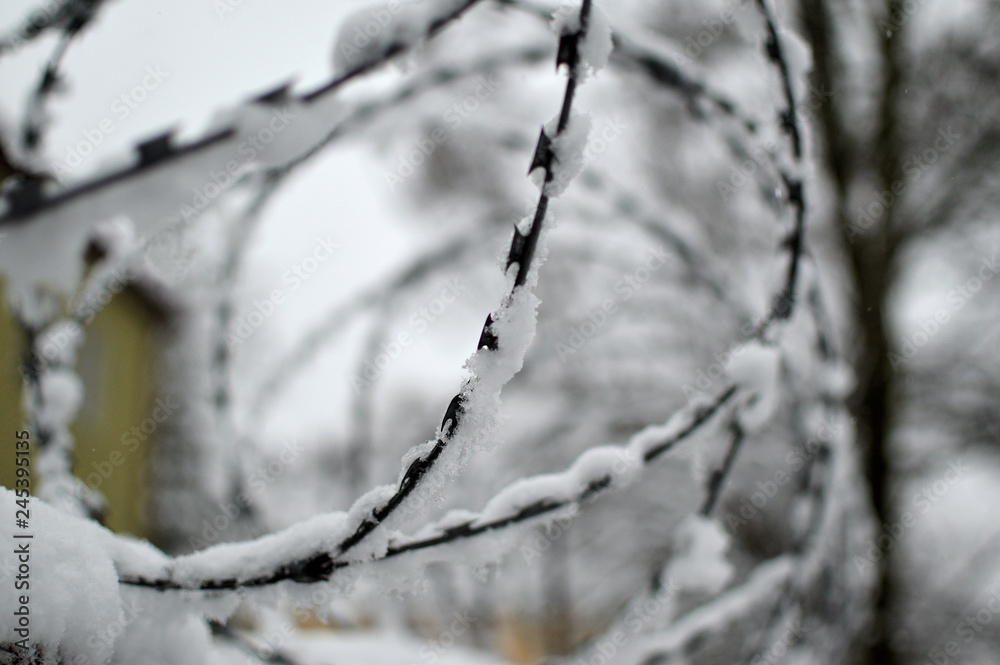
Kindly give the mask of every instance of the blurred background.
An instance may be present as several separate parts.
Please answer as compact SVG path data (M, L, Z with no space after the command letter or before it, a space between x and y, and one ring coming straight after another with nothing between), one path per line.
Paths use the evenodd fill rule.
M77 245L82 274L128 245L135 208L163 222L98 290L69 292L82 327L66 333L83 392L71 426L77 479L103 496L100 521L176 554L271 532L323 511L345 509L368 487L395 481L403 453L431 436L460 382L484 318L506 291L500 265L514 224L530 213L538 192L526 177L539 128L558 108L564 79L553 68L556 44L545 18L552 5L485 1L433 40L308 107L288 101L320 88L359 42L352 28L396 14L391 3L236 0L49 2L5 0L0 19L0 175L11 212L15 194L37 180L45 196L95 182L94 231ZM1000 199L1000 3L989 0L791 0L776 3L794 73L807 72L795 92L805 133L808 299L822 301L832 348L842 358L858 467L852 517L866 535L841 555L842 575L870 576L869 592L817 588L815 594L854 599L823 609L831 623L860 596L869 613L843 620L850 643L830 649L848 663L991 663L1000 660L1000 494ZM504 389L504 445L476 456L432 510L478 506L518 477L562 470L590 446L619 442L718 387L726 352L747 339L783 275L782 228L780 90L763 50L765 27L752 1L623 0L604 6L619 37L610 66L580 89L578 103L593 119L586 169L555 206L556 227L541 274L539 328L521 373ZM501 562L480 566L430 565L414 594L383 594L373 580L295 622L305 630L404 634L444 658L443 638L457 615L474 618L450 640L520 664L571 652L606 629L632 596L645 591L677 547L675 530L705 499L707 478L726 453L725 434L717 427L692 438L628 490L597 502L571 523L545 530ZM748 437L729 475L716 516L732 540L728 557L740 577L793 543L795 481L748 516L746 500L783 470L803 442L794 378L774 421ZM189 143L249 117L282 141L259 132L173 160L143 184L108 177L132 167L136 146L171 130L174 144ZM21 429L25 340L9 308L0 310L0 431ZM55 235L6 256L22 226L0 226L0 276L10 299L24 287L19 275L66 269L46 253ZM760 653L722 638L689 662L732 662ZM246 608L230 625L264 640L280 617ZM13 486L13 450L0 446L0 485ZM61 51L72 18L87 18ZM679 607L695 608L705 597L688 593ZM24 30L39 16L55 27ZM769 650L768 662L798 662ZM290 652L312 654L306 638Z

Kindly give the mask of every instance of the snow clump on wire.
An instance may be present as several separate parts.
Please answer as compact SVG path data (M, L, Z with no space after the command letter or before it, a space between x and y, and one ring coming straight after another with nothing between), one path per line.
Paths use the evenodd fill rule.
M596 73L606 65L613 49L612 31L609 19L603 9L596 3L592 3L588 19L587 33L579 46L580 65L584 67L584 71L579 72L581 82L586 79L588 69L591 74ZM572 34L580 30L580 7L578 2L564 2L555 12L551 25L552 30L558 35Z

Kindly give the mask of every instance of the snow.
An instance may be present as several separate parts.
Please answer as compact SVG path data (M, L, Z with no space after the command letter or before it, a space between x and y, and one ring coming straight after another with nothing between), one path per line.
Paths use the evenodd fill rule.
M761 606L770 598L777 597L783 585L794 572L794 561L789 557L783 556L769 560L755 568L747 580L741 585L730 590L716 599L696 608L676 621L665 630L633 640L620 662L626 664L649 662L653 654L669 653L682 648L694 637L704 632L723 631Z
M279 533L268 535L254 541L235 543L226 543L176 559L169 567L171 579L183 585L196 586L203 580L228 579L232 578L242 581L269 575L286 563L308 558L319 552L334 552L337 544L347 533L348 516L343 513L328 513L303 521Z
M349 665L382 665L423 662L444 665L503 665L508 662L491 654L452 643L456 635L450 634L451 640L443 640L450 645L427 643L400 632L379 630L332 636L319 634L304 635L291 641L287 650L297 656L297 662L334 663ZM464 625L463 632L470 628Z
M65 653L82 654L96 664L107 663L112 654L112 648L91 638L102 633L119 619L122 603L115 567L104 546L109 536L107 531L92 522L67 515L36 499L31 499L29 529L5 533L5 545L0 552L0 570L17 571L19 562L14 550L24 542L29 550L27 587L16 591L14 581L6 578L0 586L0 606L7 610L20 607L19 596L28 596L30 641L52 650L62 649ZM16 494L0 486L0 522L5 530L15 525ZM22 639L15 632L16 626L8 614L0 624L0 643L11 643ZM11 536L31 534L32 539L18 539Z
M705 518L698 515L691 515L678 528L675 537L676 553L667 566L666 577L673 583L686 590L715 594L722 590L733 576L734 568L725 558L725 554L729 547L729 536L718 521Z
M789 73L796 105L802 105L808 96L808 75L813 66L811 48L798 34L793 31L779 28L778 34L784 58L789 68ZM800 126L803 121L800 117Z
M37 213L23 222L4 226L8 235L0 245L0 271L8 281L12 294L27 300L24 295L39 287L67 298L75 293L82 277L84 249L97 228L111 221L119 222L123 217L135 226L135 242L140 243L160 232L172 220L177 220L184 214L196 216L212 202L201 192L210 186L218 196L219 190L209 176L225 170L225 163L235 155L235 143L222 141L193 156L138 173L84 196L78 196Z
M620 488L630 486L639 476L643 467L642 458L629 448L625 448L618 446L602 446L586 450L571 467L570 471L577 479L577 483L582 487L601 480L607 477L612 478L609 487Z
M741 414L740 421L746 432L755 432L770 419L780 403L779 383L778 379L781 362L781 352L777 347L765 345L756 339L744 346L740 354L734 354L734 360L727 370L731 378L752 395L751 401Z
M529 175L533 182L549 197L559 197L573 180L581 173L587 162L585 152L592 122L588 114L571 109L567 126L560 131L559 124L561 113L545 124L543 130L545 136L550 137L553 157L549 173L537 168ZM579 47L580 60L578 69L571 74L580 84L586 80L588 71L594 74L606 65L613 47L611 27L607 15L595 2L589 14L587 31ZM580 30L580 6L575 3L564 3L554 14L551 26L554 32L559 35L570 34Z
M532 181L540 188L544 184L544 193L552 198L560 196L583 169L586 164L585 151L591 127L591 117L586 113L573 111L567 126L562 132L557 132L559 116L555 117L544 125L545 135L552 137L553 160L550 178L546 179L545 171L537 167L531 174Z
M469 452L473 450L492 450L499 444L501 417L500 391L522 368L525 354L535 334L539 301L533 290L537 283L539 270L547 255L546 240L551 227L552 218L551 211L540 222L542 226L532 261L523 284L515 288L515 277L522 268L515 263L507 271L508 295L500 308L492 313L491 331L497 337L497 349L481 348L472 354L463 366L469 374L461 392L464 398L463 411L459 424L450 437L450 448L458 450L459 456L450 463L445 463L447 472L454 474L463 466ZM437 438L444 438L444 430L438 429Z
M233 120L240 143L239 154L248 157L246 163L268 167L279 166L297 159L315 146L320 137L324 137L332 127L344 120L346 107L335 97L316 99L310 105L297 99L273 103L255 102L242 105L233 113Z
M589 13L587 31L579 47L580 64L585 70L579 74L581 82L586 79L587 71L595 73L602 69L607 63L613 48L611 24L606 13L598 3L593 2ZM564 2L554 13L551 25L553 32L560 36L580 31L580 17L581 5L577 2Z
M555 34L560 36L574 33L580 30L580 12L581 4L577 2L564 1L553 14L551 25L552 30Z
M83 384L73 371L62 369L51 369L41 374L39 378L41 393L41 407L35 415L39 421L49 426L62 426L72 420L82 402L83 396Z
M587 67L592 74L601 70L607 63L613 50L612 31L609 19L603 8L595 1L591 6L591 10L588 20L588 30L579 48L581 63Z
M40 351L45 363L52 365L64 365L71 366L75 364L77 350L83 339L82 330L77 323L67 320L62 320L54 323L43 330L36 339L36 348Z
M397 544L430 537L458 524L470 523L474 527L515 515L524 508L539 503L552 504L557 503L566 504L565 508L545 513L532 522L550 522L559 518L568 511L575 514L576 506L588 489L601 486L601 490L623 489L636 482L645 468L643 460L646 453L659 444L674 437L689 426L696 409L690 407L675 414L665 425L648 427L633 435L627 446L607 445L588 449L567 469L558 473L542 474L516 480L492 497L477 515L464 510L451 511L439 520L422 528L413 536L396 536ZM516 530L507 529L508 533L489 548L490 561L516 546ZM454 552L437 554L437 558L424 560L458 560ZM464 561L470 562L466 554Z
M651 425L644 428L631 437L628 446L630 453L643 460L647 454L663 443L674 439L690 425L692 416L696 407L701 406L701 402L692 402L689 408L677 412L670 417L666 423L659 425Z
M81 277L82 264L80 260L89 231L89 225L58 209L55 213L29 223L5 227L6 236L0 246L0 271L8 282L13 296L25 300L29 299L30 286L43 285L62 293L69 294L74 290ZM53 242L56 237L59 241Z
M830 396L836 399L847 399L855 388L857 381L854 371L849 364L843 361L838 361L833 363L828 363L823 366L817 382L820 389Z
M135 539L126 535L116 535L106 534L110 537L105 539L104 546L108 555L114 562L119 577L139 577L154 578L163 576L166 572L167 565L170 560L166 555L147 541Z
M122 614L123 635L115 645L115 663L153 662L164 665L188 665L194 663L213 665L248 661L224 660L221 653L217 652L207 622L196 613L164 611L153 604L144 604L133 601Z
M624 487L630 484L637 478L642 466L640 459L629 454L627 450L617 446L603 446L588 450L576 460L570 469L561 473L541 475L516 481L491 499L478 517L475 523L480 524L515 514L523 508L541 501L572 503L592 485L610 479L610 487Z
M156 653L158 663L204 662L202 654L209 654L211 642L204 618L226 619L241 599L236 595L181 595L119 585L119 577L162 579L193 585L205 579L248 578L271 573L282 564L313 554L317 548L332 549L343 535L347 517L342 513L321 516L296 525L287 531L251 543L227 544L172 561L149 544L113 534L91 521L62 512L35 498L30 501L30 529L6 536L15 545L23 541L9 536L32 533L33 539L22 539L30 545L28 588L18 591L8 578L17 572L18 562L13 544L0 554L0 570L5 571L4 584L0 585L0 603L4 607L19 607L18 595L28 595L30 642L96 664L108 662L114 653L117 662L130 662L127 654L144 653L146 660ZM15 493L0 487L0 518L5 526L15 524ZM18 641L15 623L0 621L0 643ZM317 587L297 584L290 597L306 603ZM337 577L335 595L344 595L353 576L348 572ZM266 591L257 595L265 598L276 594Z
M339 30L334 49L334 63L336 72L341 75L366 68L381 61L394 49L407 50L419 44L427 35L433 24L451 15L463 7L471 4L470 0L414 0L404 3L393 3L374 5L366 9L358 11L346 19Z
M35 318L35 325L46 326L36 340L33 352L41 355L36 376L37 385L27 384L22 393L23 410L35 429L47 434L45 446L35 458L34 465L40 489L37 494L61 508L77 514L86 514L87 508L97 509L104 503L99 494L85 486L83 482L71 474L73 436L68 429L83 401L83 385L79 378L66 362L73 360L82 335L77 323L67 320L51 323L55 311L31 302L47 300L42 294L32 293L17 303L18 310L31 312L23 318Z
M33 214L24 221L4 225L5 235L0 245L0 272L8 282L12 296L26 302L37 287L68 300L77 294L84 270L82 258L87 242L96 235L109 241L115 264L128 263L128 253L135 253L186 227L220 201L226 201L242 177L255 168L287 165L322 140L343 117L342 107L332 98L320 98L308 104L292 101L279 105L252 101L216 115L210 126L218 131L232 130L230 137L218 139L181 159L172 159L137 172L84 196L76 196ZM128 169L108 169L99 176L128 173ZM54 186L53 195L69 192L72 186ZM0 200L0 215L6 214L6 203Z

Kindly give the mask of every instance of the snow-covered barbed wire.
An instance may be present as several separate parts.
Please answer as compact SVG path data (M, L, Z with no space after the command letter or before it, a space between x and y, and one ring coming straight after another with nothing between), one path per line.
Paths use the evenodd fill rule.
M622 489L634 481L641 467L655 461L691 436L713 418L735 396L736 388L730 387L714 401L683 409L662 425L650 426L632 436L627 446L606 446L585 452L567 471L522 479L502 491L478 514L462 511L453 511L411 537L394 535L374 560L393 559L406 554L478 537L516 525L527 524L547 516L555 517L564 509L587 502L608 489ZM177 559L167 566L168 578L150 578L138 572L121 577L123 584L158 589L220 590L268 586L287 581L318 582L329 580L338 569L363 566L371 560L336 557L316 546L318 540L332 543L346 541L344 534L350 533L348 513L335 513L318 517L262 540L219 546ZM369 506L375 497L363 498ZM246 566L251 557L254 565Z
M350 46L354 36L352 29L371 20L369 14L364 11L358 12L353 19L348 19L335 45L335 62L337 74L333 80L304 96L307 101L321 97L344 83L370 72L393 58L418 46L423 42L434 37L450 23L460 18L482 0L438 0L434 2L424 3L411 0L403 5L403 11L392 19L388 30L381 30L366 44L361 47L353 46L355 53L343 47Z
M800 51L807 51L798 38L778 27L768 0L755 0L764 19L766 31L764 46L767 56L778 72L785 109L779 110L779 122L791 145L790 161L782 169L786 200L792 209L793 225L782 245L788 252L788 265L783 288L776 294L765 317L758 327L758 333L762 333L772 322L786 320L792 315L797 294L799 271L805 249L806 206L804 186L805 135L799 112L797 86L808 68L807 55ZM795 60L790 55L791 51L795 51Z
M520 230L515 230L515 240L512 244L511 256L514 257L515 251L530 255L538 238L533 236L534 230L541 227L541 223L535 223L527 235L522 234ZM551 159L558 147L553 148L551 140L544 131L539 141L539 148L536 152L536 161L543 162L547 159ZM561 114L556 124L554 133L558 136L560 132L567 129L570 125L569 105L564 105L564 110ZM515 287L523 284L529 271L520 269L521 263L510 258L507 264L520 263L514 278ZM495 342L491 327L491 320L484 329L484 333L481 340L488 349ZM536 221L543 219L550 191L543 188L542 196ZM567 87L567 98L571 100L575 79L571 72L570 82ZM546 168L546 180L557 180L555 173L552 169ZM450 410L452 424L454 428L454 417L458 412L457 402L452 402L457 406ZM564 48L560 53L560 59L569 58ZM447 415L444 423L450 422ZM365 530L370 527L358 527Z
M646 663L664 661L689 655L693 645L702 643L706 634L723 632L735 620L773 604L770 618L760 633L761 640L777 631L784 635L791 615L793 621L799 621L806 591L811 588L825 569L823 562L833 548L832 540L842 534L851 507L849 503L858 493L849 486L856 484L857 470L852 466L849 439L842 436L838 442L823 447L824 454L812 459L809 471L813 482L808 486L804 500L808 500L811 514L792 555L762 564L751 575L753 582L728 590L647 639L645 644L626 644L620 622L591 641L591 649L608 646L621 657L618 647L627 645L625 662ZM788 108L781 115L782 125L792 144L792 163L784 176L788 201L794 212L794 228L785 243L789 253L789 266L783 286L772 300L772 306L753 330L754 338L763 339L774 322L791 318L794 311L804 249L805 202L802 190L802 137L796 110L792 76L769 6L762 0L758 3L768 28L767 53L779 71ZM807 285L808 303L816 321L816 352L827 373L838 373L837 358L831 346L831 334L818 287L814 275ZM708 497L701 510L706 515L717 500L717 489L733 465L743 433L738 420L734 420L734 438L720 469L711 476ZM819 403L838 411L840 418L846 418L842 404L844 389L835 382L828 387L820 381ZM744 655L748 658L762 652L759 646ZM863 619L846 630L860 630ZM606 659L612 656L603 647L599 654ZM834 641L819 640L820 644L838 644ZM844 582L863 587L863 582ZM856 530L864 531L864 525L857 525ZM819 653L820 660L831 655Z
M640 44L620 30L609 26L614 47L610 55L610 64L640 71L657 84L674 90L683 96L691 109L701 113L701 105L704 104L722 114L738 120L749 133L755 133L760 121L748 114L735 102L687 72L670 56ZM547 6L525 0L496 0L499 4L512 7L545 21L550 20L552 12Z
M62 31L43 69L40 77L29 99L20 134L21 146L31 161L42 141L48 118L46 105L50 98L60 89L61 81L60 67L70 45L92 21L103 4L103 0L69 0L60 7L39 11L19 32L0 41L0 54L41 34L48 28L60 27Z
M89 488L72 473L73 459L73 436L68 428L81 404L83 393L82 383L73 368L76 352L76 344L61 347L59 355L41 364L41 349L51 344L50 335L66 335L66 319L52 317L40 326L24 317L15 305L15 314L20 328L25 334L26 345L30 350L21 366L23 382L23 406L30 428L36 437L34 444L38 454L33 463L38 484L37 495L56 506L71 513L92 518L98 518L103 510L104 498Z
M815 396L804 396L800 401L805 411L815 411L813 418L805 417L798 436L803 440L813 435L807 423L829 419L836 423L833 435L819 444L819 452L811 457L804 471L804 484L799 491L793 523L797 534L789 551L757 564L744 580L677 617L675 604L670 602L661 620L633 626L635 609L649 602L662 602L665 591L672 600L677 594L677 584L682 581L672 559L658 576L652 589L637 596L605 631L591 639L579 654L602 653L601 646L615 645L615 662L640 664L687 656L710 645L712 636L720 640L737 621L752 626L740 662L749 662L775 640L774 636L793 624L808 632L828 630L808 618L807 604L815 601L816 587L822 575L830 575L833 567L841 568L846 562L834 544L849 531L848 540L856 543L867 531L867 524L851 522L858 498L856 465L852 461L851 448L841 390L820 384ZM849 574L841 576L840 587L864 587L863 576ZM840 639L817 641L829 650L846 649L844 635ZM861 612L847 632L860 630L867 618ZM823 652L815 655L821 663L836 656ZM732 446L724 463L731 463ZM849 598L852 594L844 593L836 597Z
M606 35L606 44L588 42L588 29L592 15L597 13L590 0L583 0L576 28L559 25L560 46L556 66L567 65L567 80L561 109L553 125L541 133L529 172L542 171L541 190L533 218L515 226L504 270L510 283L508 293L499 309L487 316L475 352L466 364L470 374L459 393L451 400L435 439L415 447L404 458L404 465L396 489L389 485L378 487L359 498L349 512L347 519L355 524L331 551L317 553L314 557L284 566L274 573L245 577L227 577L214 588L231 588L273 583L286 579L301 581L326 579L336 566L337 557L343 557L389 520L439 462L451 445L458 448L458 463L471 447L489 446L496 433L500 391L520 368L528 345L534 334L537 300L531 291L537 282L539 265L545 258L545 248L540 245L546 220L550 217L551 184L559 182L561 191L571 178L562 177L562 170L577 161L585 136L581 141L579 129L571 129L572 108L577 86L588 70L600 65L601 49L611 52L610 36ZM175 586L169 580L148 583L158 588ZM213 588L212 583L204 582L180 588ZM375 556L387 546L383 543L372 551ZM564 146L564 135L573 138Z
M74 33L91 20L105 0L47 0L42 7L33 10L17 29L11 31L0 39L0 57L9 51L17 50L31 41L40 37L50 30L61 29L68 33Z
M102 175L94 181L59 190L33 182L18 186L8 195L7 208L0 213L0 225L33 216L52 206L63 205L78 197L91 194L95 189L109 188L137 176L154 164L159 166L209 150L220 142L240 141L238 127L221 125L201 139L185 145L174 145L168 134L140 146L140 164ZM388 100L359 105L351 119L338 123L320 139L290 158L270 167L272 177L280 177L318 152L332 140L352 128L351 122L364 121L370 114L406 101L418 92L464 77L519 62L536 63L550 52L547 47L530 46L520 50L488 57L469 66L449 65L404 83ZM741 110L736 102L724 98L719 92L692 78L667 59L655 53L629 45L628 39L613 32L615 47L609 64L616 67L637 68L647 74L650 81L678 92L693 103L702 100L715 104L725 114L738 119L752 133L758 123ZM323 107L337 91L363 74L367 74L413 46L436 35L450 22L459 18L480 0L462 2L454 11L444 12L431 22L422 38L383 53L381 58L333 78L328 82L297 97L290 95L288 83L257 97L247 105L297 104L302 111L319 106ZM530 8L528 12L548 20L548 14L540 8Z
M475 353L466 365L472 374L449 405L436 437L407 452L396 484L376 488L360 497L347 512L322 515L277 533L250 542L220 545L177 559L142 553L116 539L111 556L122 588L164 591L223 591L327 583L341 572L346 579L365 566L382 567L391 578L390 560L457 561L468 553L462 543L553 520L609 491L627 488L646 467L725 411L733 439L721 466L710 478L700 517L688 522L690 540L685 557L666 562L665 570L691 560L693 554L709 552L713 563L724 562L724 547L710 538L717 523L706 520L718 502L744 436L770 420L779 404L787 334L803 308L795 308L799 292L807 290L811 313L817 321L817 355L832 364L816 281L804 278L806 214L802 170L804 136L796 113L795 78L802 73L786 59L782 36L764 0L759 0L768 32L767 54L778 69L787 106L780 119L791 144L791 157L781 165L787 204L793 209L793 229L781 247L788 250L788 270L767 311L754 330L747 357L730 370L729 382L709 399L682 409L664 424L639 431L626 446L603 446L586 451L563 471L520 479L493 496L479 512L456 510L408 535L392 530L405 524L400 518L420 508L460 466L469 449L494 446L500 391L519 370L534 332L536 300L532 292L545 251L543 234L551 219L549 203L580 170L587 120L572 109L576 86L611 55L611 31L593 41L588 31L592 2L583 0L578 17L563 12L555 23L560 39L556 65L566 65L568 79L560 113L542 129L530 167L541 189L534 215L515 226L505 266L509 289L500 307L486 318ZM827 563L821 543L831 544L843 525L844 506L832 494L851 484L849 445L841 441L825 449L810 468L808 518L792 551L757 566L741 584L724 590L730 576L718 566L705 582L718 596L684 616L660 634L638 643L640 662L681 651L706 633L716 632L759 609L775 606L770 622L774 633L783 619L800 611L802 590L815 583ZM335 82L352 79L426 39L475 3L450 1L435 5L439 10L390 31L361 58L361 63L341 72ZM358 310L419 279L446 258L459 256L480 239L472 235L458 237L444 248L424 255L393 279L332 312L324 327L300 348L311 348ZM733 107L643 54L623 48L619 55L665 84L707 99L718 111L740 118ZM294 159L264 170L273 185L291 170ZM494 557L513 547L514 537L499 536L504 545L488 552ZM234 275L243 249L235 245L228 264ZM678 236L675 246L688 262L693 252ZM391 104L404 102L417 88L397 93ZM818 402L837 404L842 395L819 395ZM228 357L215 368L224 383ZM224 322L229 314L220 303L217 320ZM314 144L303 154L316 155L321 144ZM212 594L180 594L205 600ZM253 224L253 210L243 221ZM436 83L451 80L442 73Z
M98 190L109 189L122 182L141 177L153 166L161 167L194 154L207 154L233 140L240 142L239 113L236 122L217 126L203 138L181 146L174 145L170 132L138 146L140 157L137 163L77 186L60 190L44 179L28 179L17 183L5 193L4 208L0 215L0 225L19 222L36 215L47 208L64 205ZM425 32L406 41L393 41L390 47L379 55L335 76L328 82L294 100L289 98L287 84L252 101L242 111L244 116L260 115L258 107L273 105L280 102L322 106L334 93L351 81L378 68L392 59L436 35L480 1L478 0L447 0L419 8L420 20ZM164 217L182 207L184 202L171 199L167 212L162 212L159 206L150 206L150 201L145 201L146 214L133 214L137 219L145 219L149 216ZM92 0L74 0L66 6L80 4L97 6ZM118 210L133 217L131 210ZM188 192L191 187L180 187L180 191ZM289 143L296 143L296 136Z
M745 434L738 420L734 419L730 424L731 440L722 462L719 467L710 474L705 500L698 512L704 517L709 517L717 504L724 488L724 482L729 475L731 471L740 447L743 443Z

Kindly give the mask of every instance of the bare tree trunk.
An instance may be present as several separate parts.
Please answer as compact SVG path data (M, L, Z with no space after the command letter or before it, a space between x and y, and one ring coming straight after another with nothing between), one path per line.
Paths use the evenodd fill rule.
M893 521L891 477L891 435L893 424L895 389L894 374L887 360L891 345L888 338L886 305L888 290L894 277L896 216L892 204L886 206L883 218L857 247L854 258L856 284L860 295L858 320L862 323L865 354L862 366L866 371L858 396L858 417L866 431L866 460L867 474L879 528ZM890 191L901 170L900 142L898 131L898 98L902 72L900 59L902 33L898 30L893 34L881 35L883 82L880 101L879 124L875 147L876 168L881 191ZM896 583L890 556L883 556L879 561L879 579L876 591L876 614L875 639L869 655L869 662L893 665L897 660L890 635ZM887 0L885 10L891 16L902 9L900 0Z
M855 300L854 315L858 347L853 360L859 386L851 404L863 450L864 468L874 510L879 526L892 521L890 436L893 422L894 377L887 357L891 349L886 318L887 295L894 276L896 242L893 234L894 218L892 206L885 206L881 217L867 229L862 229L852 220L849 199L851 182L860 175L875 172L880 191L889 190L899 173L900 162L896 104L901 73L899 58L900 34L882 35L880 59L883 79L879 97L879 114L873 154L865 154L849 140L837 107L838 94L847 94L840 82L840 66L830 44L836 43L830 8L824 0L803 0L803 21L814 55L814 77L820 89L832 91L833 100L818 109L818 122L824 145L826 164L832 176L837 193L836 221L844 236ZM892 665L898 661L889 637L895 584L888 556L874 562L878 572L875 603L875 624L867 659L873 665ZM895 0L888 0L886 11L891 11Z

